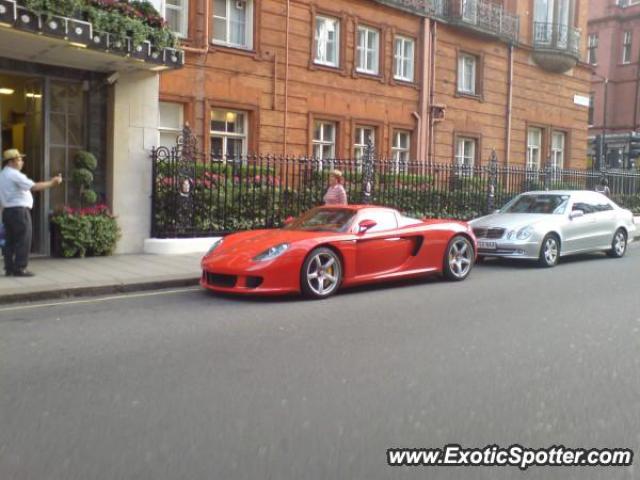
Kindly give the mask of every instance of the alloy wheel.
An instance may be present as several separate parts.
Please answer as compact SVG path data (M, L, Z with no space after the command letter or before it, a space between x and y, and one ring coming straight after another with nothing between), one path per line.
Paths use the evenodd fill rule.
M313 255L307 264L306 273L307 284L312 292L319 297L325 297L329 295L338 287L340 279L340 265L334 254L327 251L322 251Z
M453 276L459 279L465 278L468 274L472 267L473 261L473 250L466 238L462 237L457 237L451 244L449 249L448 256L449 270Z
M620 257L623 256L626 250L626 237L624 233L620 229L616 234L614 238L613 247L616 255Z

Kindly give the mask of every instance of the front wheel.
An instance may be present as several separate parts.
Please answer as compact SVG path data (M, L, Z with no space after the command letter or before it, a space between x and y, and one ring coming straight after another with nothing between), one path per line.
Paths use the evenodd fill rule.
M615 258L620 258L624 256L626 252L627 248L627 236L625 231L621 228L615 232L612 242L611 248L607 253L610 257Z
M305 296L316 299L326 298L333 294L338 288L342 280L342 266L339 256L332 250L328 248L322 247L313 250L308 256L303 264L301 271L301 289Z
M455 281L463 281L470 273L474 263L474 252L473 247L469 239L461 235L457 235L448 244L443 261L443 274L448 280Z
M546 268L554 267L558 262L560 254L560 243L558 237L553 234L548 234L543 239L538 261L539 266Z

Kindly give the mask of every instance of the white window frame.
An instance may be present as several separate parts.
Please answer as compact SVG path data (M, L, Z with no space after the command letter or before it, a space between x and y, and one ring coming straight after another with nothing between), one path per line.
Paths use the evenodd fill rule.
M248 120L249 112L237 110L221 108L212 108L210 111L209 142L210 144L213 137L222 137L222 155L218 155L212 151L210 152L214 158L224 161L228 160L226 152L227 152L228 139L237 139L242 140L241 156L243 163L246 162L246 158L248 149L248 138L249 134L248 127ZM227 131L227 121L225 121L225 131L217 130L213 130L212 123L212 116L215 111L224 112L225 118L230 114L239 114L243 115L243 132L241 133Z
M338 125L337 122L322 120L315 120L314 123L312 144L313 152L313 157L321 162L324 160L335 159L336 155L336 142ZM324 146L331 146L331 154L325 157L324 152ZM331 127L331 136L326 135L326 127ZM319 126L320 138L316 138L315 135Z
M457 84L459 93L471 95L477 95L477 73L479 60L476 55L465 53L460 53L458 59L458 80ZM471 85L467 86L466 84L467 76L467 69L471 68ZM466 60L472 60L472 65L467 67Z
M175 135L175 139L182 134L182 128L184 124L184 104L177 102L163 101L158 102L160 105L165 104L171 105L179 108L179 118L178 125L163 125L163 120L161 114L161 109L158 110L158 121L159 141L163 134L168 135ZM171 146L176 146L176 141L174 140ZM161 141L159 145L164 145Z
M564 167L565 154L566 142L566 133L561 131L552 131L551 152L551 163L550 167L554 169L563 169ZM555 141L558 139L562 139L560 142Z
M375 149L376 141L376 129L374 126L366 125L357 125L355 129L354 149L355 159L359 162L363 158L366 153L367 147L367 136L371 137L372 145Z
M540 169L540 163L543 138L543 132L542 128L536 127L529 127L527 131L527 148L526 167L527 169L538 170ZM537 134L539 143L533 143L533 138L534 134Z
M179 30L173 32L180 38L187 38L188 36L189 0L173 0L177 3L181 3L178 5L169 4L167 0L160 0L160 6L159 10L166 21L167 17L167 11L171 10L178 13L179 17Z
M588 37L587 61L590 65L597 65L597 52L599 38L598 40L598 34L590 34Z
M415 49L415 41L411 38L400 36L396 36L394 40L394 79L403 81L412 82L414 81ZM409 45L411 53L408 53ZM405 70L408 73L405 75Z
M315 44L314 63L321 65L338 68L340 64L341 26L340 19L333 17L321 15L316 15L314 23L314 38ZM333 42L329 41L327 32L327 38L320 38L320 22L333 23L335 28L335 38ZM333 44L335 54L335 59L329 59L329 47Z
M363 25L358 25L357 32L356 59L356 72L374 75L379 75L380 55L380 31L374 28ZM374 40L374 44L373 48L369 48L369 42L372 36ZM369 54L372 54L372 65L368 64Z
M394 165L394 169L395 173L406 172L408 168L408 164L410 160L411 144L411 131L398 129L393 131L392 153L392 157ZM402 136L407 136L407 146L403 148L401 140Z
M215 11L215 0L206 0L212 1L214 6L213 19L213 29L211 43L233 48L244 49L249 50L253 48L254 11L254 0L226 0L225 5L226 9L223 15ZM232 26L230 8L237 8L235 6L240 3L244 4L245 12L245 34L244 43L235 43L231 41L231 28ZM226 34L224 39L215 38L215 20L225 20L226 24Z
M457 137L456 144L456 150L455 163L458 168L458 174L466 176L472 176L477 152L477 139L470 137L464 137ZM470 153L467 154L466 146L470 146Z
M622 57L622 63L627 64L631 63L632 38L632 31L625 31L623 34Z

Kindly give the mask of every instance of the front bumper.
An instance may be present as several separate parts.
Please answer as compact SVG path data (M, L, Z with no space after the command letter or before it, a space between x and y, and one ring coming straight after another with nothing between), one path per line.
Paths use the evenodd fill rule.
M539 259L541 243L537 241L515 241L502 239L494 240L490 240L478 239L478 255L482 256L499 257L529 259ZM495 248L490 247L495 246Z

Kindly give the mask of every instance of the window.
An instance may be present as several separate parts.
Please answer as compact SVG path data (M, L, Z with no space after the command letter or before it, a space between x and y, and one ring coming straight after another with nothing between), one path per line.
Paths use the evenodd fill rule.
M314 123L313 146L313 157L319 160L334 159L336 155L336 124L332 122L321 121L317 121Z
M395 40L394 57L395 61L394 78L398 80L412 82L414 81L414 41L415 40L403 37L396 37Z
M624 32L623 38L623 42L622 63L627 64L631 62L631 58L632 36L632 31Z
M315 42L316 46L315 59L315 63L328 66L339 67L340 24L338 20L334 18L325 17L317 15L315 29Z
M161 6L161 11L169 29L174 32L180 37L188 37L188 4L189 0L163 0Z
M211 153L215 158L224 160L245 157L247 153L247 113L236 111L219 109L215 109L211 111L210 136Z
M456 155L455 162L457 167L459 167L459 174L468 175L472 175L475 162L477 140L473 138L459 137L456 143Z
M588 117L588 125L591 126L594 124L594 113L595 109L594 105L595 99L595 93L591 91L590 96L589 102Z
M565 144L566 136L564 132L552 132L551 159L551 163L550 167L554 169L560 169L564 168Z
M367 126L358 126L355 130L354 151L356 160L361 160L366 153L369 139L371 140L371 144L375 149L375 128Z
M598 38L598 34L592 34L588 36L587 62L590 64L595 65L597 64L597 56Z
M358 72L377 75L379 71L379 60L380 52L379 43L380 35L378 30L363 26L359 26L357 36L357 64L356 69Z
M253 47L253 0L214 0L213 25L213 43L219 44L231 47L249 49Z
M177 137L181 134L184 123L183 112L184 109L182 104L179 103L165 102L160 101L159 104L159 124L160 141L158 145L168 147L176 147Z
M469 54L460 54L458 60L458 92L472 95L476 95L477 91L476 85L477 73L477 57Z
M396 213L390 210L376 209L366 209L358 218L356 224L365 219L375 221L376 225L368 230L369 233L380 231L385 231L398 228Z
M392 157L394 164L395 172L397 173L401 170L406 171L409 162L411 139L411 132L400 130L395 130L393 134L392 153Z
M529 128L527 135L527 151L526 168L531 169L540 169L540 161L542 141L542 129L538 128Z

